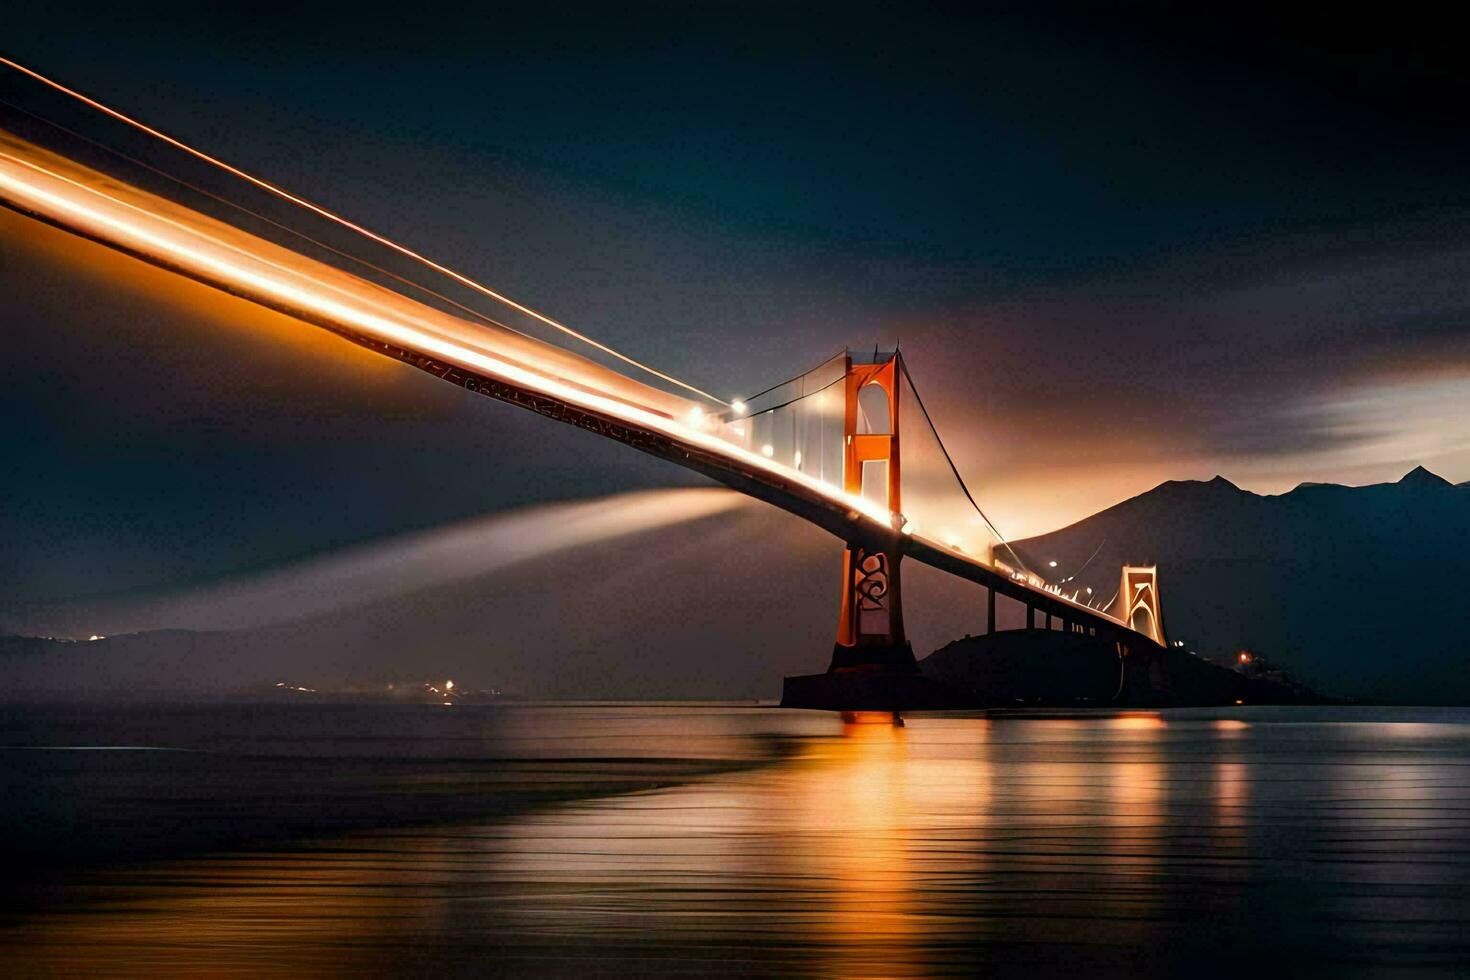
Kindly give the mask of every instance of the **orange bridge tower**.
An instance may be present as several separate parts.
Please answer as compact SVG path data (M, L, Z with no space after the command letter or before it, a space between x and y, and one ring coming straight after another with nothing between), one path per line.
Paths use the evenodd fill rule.
M836 639L830 671L918 670L912 649L905 637L901 603L900 564L903 552L897 530L891 536L847 540L843 561L843 583ZM854 364L850 354L846 362L843 455L844 490L894 512L901 512L901 484L898 359L896 352L869 364Z
M1158 583L1157 566L1123 565L1118 598L1114 607L1116 616L1133 630L1148 637L1161 646L1165 645Z

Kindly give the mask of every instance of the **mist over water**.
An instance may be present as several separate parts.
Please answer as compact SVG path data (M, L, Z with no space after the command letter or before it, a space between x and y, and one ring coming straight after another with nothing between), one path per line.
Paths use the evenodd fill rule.
M0 631L78 637L105 634L102 642L50 644L44 652L0 657L0 681L9 699L105 702L246 695L283 682L323 690L383 690L387 684L453 678L461 689L495 689L519 697L619 699L772 699L780 696L782 677L824 670L830 660L841 585L842 542L781 510L724 491L696 489L635 494L522 511L392 540L203 589L123 597L126 601L79 601L0 616ZM953 576L912 562L904 566L908 634L919 656L984 625L984 592ZM126 629L171 629L184 623L195 631L128 633ZM1019 625L1010 609L1000 610L1003 627ZM276 624L232 628L259 619Z

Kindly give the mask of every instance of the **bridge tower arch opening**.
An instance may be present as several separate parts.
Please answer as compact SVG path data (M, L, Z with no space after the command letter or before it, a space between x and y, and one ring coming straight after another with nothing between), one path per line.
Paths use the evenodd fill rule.
M1135 631L1150 636L1154 633L1151 613L1146 606L1141 605L1134 610L1129 626Z
M874 378L863 383L857 393L856 435L889 435L895 431L890 391L880 379Z

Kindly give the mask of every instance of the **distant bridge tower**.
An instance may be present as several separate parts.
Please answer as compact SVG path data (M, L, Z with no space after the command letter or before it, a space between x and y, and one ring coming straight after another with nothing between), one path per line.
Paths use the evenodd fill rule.
M1165 644L1158 584L1157 566L1139 566L1125 565L1122 569L1119 595L1115 608L1120 619L1133 630L1151 638L1161 646Z
M894 668L917 670L913 651L905 636L901 605L900 564L903 552L897 531L890 536L848 540L844 556L843 587L836 641L830 671ZM901 512L901 482L897 353L870 364L854 364L850 353L846 359L844 434L844 490L865 498L893 512Z

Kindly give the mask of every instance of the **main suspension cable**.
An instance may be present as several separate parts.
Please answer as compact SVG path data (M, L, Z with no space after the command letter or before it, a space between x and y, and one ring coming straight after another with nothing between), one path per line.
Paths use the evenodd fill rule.
M981 518L1026 572L1033 574L1011 544L988 517L975 499L965 482L944 443L925 406L900 351L895 350L895 355L898 359L905 379L925 420L936 440L944 457L967 500Z

